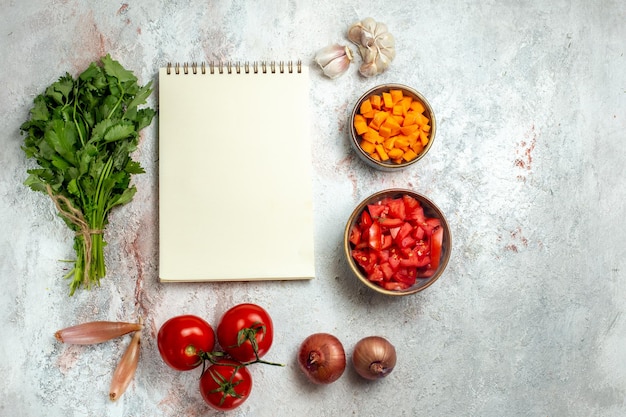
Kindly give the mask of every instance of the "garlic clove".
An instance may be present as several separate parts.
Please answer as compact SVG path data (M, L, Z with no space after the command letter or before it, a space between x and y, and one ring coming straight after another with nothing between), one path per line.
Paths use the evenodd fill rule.
M372 32L374 37L377 38L382 35L389 32L386 24L379 22L377 22L374 31Z
M339 58L345 55L345 51L344 47L338 44L334 44L326 47L318 51L315 56L315 60L318 65L323 68L336 58Z
M386 55L381 53L382 54L378 54L375 62L378 69L378 72L381 73L385 71L389 66L391 62L391 61Z
M373 35L376 29L377 23L373 18L369 17L367 17L360 22L361 27L366 31L371 32Z
M347 38L352 42L358 45L360 41L362 32L362 28L360 25L356 24L349 28Z
M395 57L395 50L393 49L385 48L381 48L379 51L379 53L386 56L390 61L394 59Z
M333 44L320 50L316 53L315 60L318 65L322 68L324 75L328 76L329 78L334 79L345 73L349 67L353 57L353 53L349 47L337 44Z
M370 77L374 76L378 74L378 69L375 62L364 62L366 63L362 64L359 70L360 74L366 77Z
M381 48L393 48L395 45L395 39L391 33L387 32L376 37L376 44Z
M334 79L345 73L349 67L350 61L342 59L336 59L323 68L323 74L330 78Z

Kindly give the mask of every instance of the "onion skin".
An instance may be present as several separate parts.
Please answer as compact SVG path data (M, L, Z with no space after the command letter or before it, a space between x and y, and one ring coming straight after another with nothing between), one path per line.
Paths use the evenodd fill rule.
M130 343L123 355L114 372L111 383L109 397L112 402L119 399L128 387L134 376L137 368L140 355L141 335L139 331L134 334Z
M360 340L355 346L352 358L353 365L357 373L362 377L369 380L377 380L385 377L391 373L395 366L397 357L395 348L387 339L377 336L370 336Z
M62 343L84 345L95 344L110 340L135 331L139 331L143 329L143 324L139 323L114 322L110 321L95 321L81 324L62 329L55 332L55 338Z
M298 354L298 362L303 373L307 376L309 380L316 384L329 384L337 380L344 373L346 366L346 360L345 351L340 341L333 335L326 333L317 333L311 335L304 340L301 345Z

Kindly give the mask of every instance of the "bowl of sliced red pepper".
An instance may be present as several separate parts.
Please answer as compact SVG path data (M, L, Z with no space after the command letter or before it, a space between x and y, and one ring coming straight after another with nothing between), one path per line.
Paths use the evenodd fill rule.
M443 212L427 197L411 190L403 189L389 189L375 193L361 202L352 213L346 225L344 233L344 250L351 271L368 287L380 293L394 296L413 294L429 287L443 274L451 255L451 235L449 226Z

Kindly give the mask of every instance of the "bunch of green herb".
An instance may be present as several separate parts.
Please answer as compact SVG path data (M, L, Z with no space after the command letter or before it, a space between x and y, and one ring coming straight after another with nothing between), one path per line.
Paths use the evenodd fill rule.
M28 158L34 158L40 167L28 170L29 176L25 182L33 190L43 192L50 196L64 221L75 232L74 247L76 257L73 268L64 278L71 279L70 296L80 287L90 288L106 275L103 231L108 222L108 214L112 208L131 201L137 189L131 183L131 175L145 172L138 162L131 159L131 155L138 145L139 131L150 124L156 112L148 107L140 108L151 94L151 82L143 86L138 85L136 76L107 54L100 62L94 62L75 79L67 73L36 97L28 119L20 128L26 136L22 148Z

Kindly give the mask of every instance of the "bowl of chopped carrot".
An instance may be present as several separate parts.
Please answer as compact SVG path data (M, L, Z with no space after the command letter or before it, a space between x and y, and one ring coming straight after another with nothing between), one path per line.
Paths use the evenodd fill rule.
M401 84L384 84L371 89L361 96L357 102L351 114L351 126L350 130L352 146L361 159L370 166L383 171L391 171L405 168L415 163L425 156L431 147L436 134L436 122L433 110L426 98L419 92L412 88Z
M350 270L362 283L379 293L395 296L414 294L427 288L441 277L450 259L452 246L450 229L445 216L435 203L427 197L411 190L398 188L380 191L364 199L354 210L349 218L344 231L344 251Z

